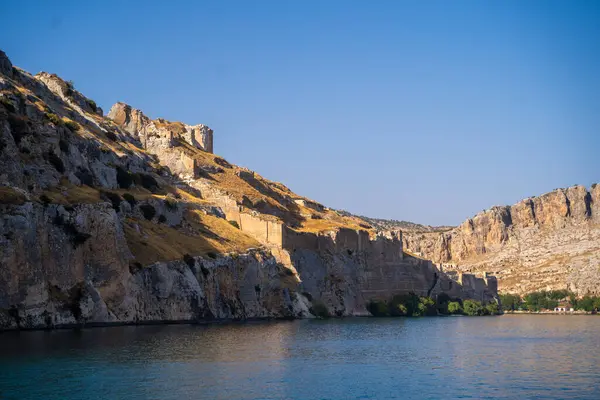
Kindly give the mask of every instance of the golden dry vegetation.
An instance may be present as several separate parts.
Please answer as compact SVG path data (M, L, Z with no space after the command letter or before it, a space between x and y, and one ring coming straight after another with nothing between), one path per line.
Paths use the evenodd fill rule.
M125 234L128 245L137 262L146 265L159 261L167 261L181 259L186 254L193 256L205 256L211 253L243 252L253 247L259 247L258 242L231 225L223 219L203 214L199 212L191 212L195 214L186 220L199 232L194 234L186 233L163 224L155 224L148 221L129 218L124 225Z
M298 230L304 232L310 232L314 233L335 230L340 228L344 228L356 230L361 230L370 231L362 227L356 222L349 219L347 220L314 219L305 219Z
M330 210L319 212L295 203L291 199L305 199L295 194L283 184L270 181L255 173L248 179L243 179L238 175L244 173L253 174L250 172L232 164L232 168L223 167L223 172L210 175L214 184L246 208L253 209L253 206L262 202L273 209L279 210L280 214L286 216L284 222L299 222L298 230L310 232L319 232L341 228L346 228L358 230L370 230L363 221L355 218L341 216ZM220 168L221 164L214 160L220 157L213 154L205 152L194 147L183 141L179 141L180 148L189 156L195 159L201 165L207 165ZM272 220L281 220L281 218L262 213L261 218ZM309 215L316 215L319 219L310 219ZM252 204L248 205L249 200Z
M11 187L5 186L0 186L0 204L22 205L27 201L27 197L22 193L15 189Z
M39 198L45 198L45 201L54 204L68 205L85 204L94 204L101 201L99 190L84 185L80 186L72 184L68 180L62 179L60 185L48 189L42 192Z

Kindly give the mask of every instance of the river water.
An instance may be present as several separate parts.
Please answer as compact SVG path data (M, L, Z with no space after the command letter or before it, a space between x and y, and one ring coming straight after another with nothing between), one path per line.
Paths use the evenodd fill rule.
M95 328L73 331L0 332L0 399L393 399L600 399L600 316L573 316L507 315L498 317L367 318L202 325L184 325Z

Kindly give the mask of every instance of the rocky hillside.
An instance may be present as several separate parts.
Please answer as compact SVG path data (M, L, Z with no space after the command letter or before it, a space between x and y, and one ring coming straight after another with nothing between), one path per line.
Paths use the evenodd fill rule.
M566 289L582 294L600 294L600 185L593 185L589 190L582 186L575 186L564 189L558 189L540 196L525 199L512 206L495 206L467 220L457 228L443 233L410 233L403 236L405 248L438 263L445 263L445 269L468 272L479 271L489 271L498 277L500 290L504 292L525 293L537 290Z
M73 84L47 72L32 75L12 65L6 54L0 52L0 329L50 327L67 325L223 319L311 317L315 305L334 315L367 315L367 302L411 292L421 295L447 294L454 297L472 297L491 302L496 296L494 279L442 274L431 262L403 254L401 232L380 233L362 219L340 213L294 193L281 183L273 182L214 154L213 131L205 126L149 118L143 112L120 102L114 105L106 117L96 103L79 92Z
M435 226L425 225L403 220L385 219L362 216L354 215L346 211L337 211L342 215L360 218L360 219L365 221L373 228L377 230L384 231L388 230L391 231L399 231L415 233L442 232L448 231L454 228L453 226Z

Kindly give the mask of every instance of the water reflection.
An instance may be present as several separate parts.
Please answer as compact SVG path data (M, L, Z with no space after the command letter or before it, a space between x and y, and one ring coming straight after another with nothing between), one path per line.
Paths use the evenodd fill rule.
M483 318L361 319L234 324L199 326L162 326L99 328L79 331L0 333L0 398L132 398L207 398L230 399L253 398L431 398L546 398L553 399L576 398L597 399L600 383L598 355L600 318L589 316L504 316Z

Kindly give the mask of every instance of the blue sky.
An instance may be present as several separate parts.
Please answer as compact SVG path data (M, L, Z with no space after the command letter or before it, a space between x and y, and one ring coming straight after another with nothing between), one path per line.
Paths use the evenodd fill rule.
M409 220L429 224L455 224L492 205L513 203L525 197L576 184L589 185L600 180L600 2L588 1L323 1L254 1L59 2L6 2L0 15L0 46L16 65L34 73L44 70L74 81L77 88L108 111L113 102L124 101L152 116L208 125L215 130L215 152L229 160L289 186L292 190L333 207L368 216Z

